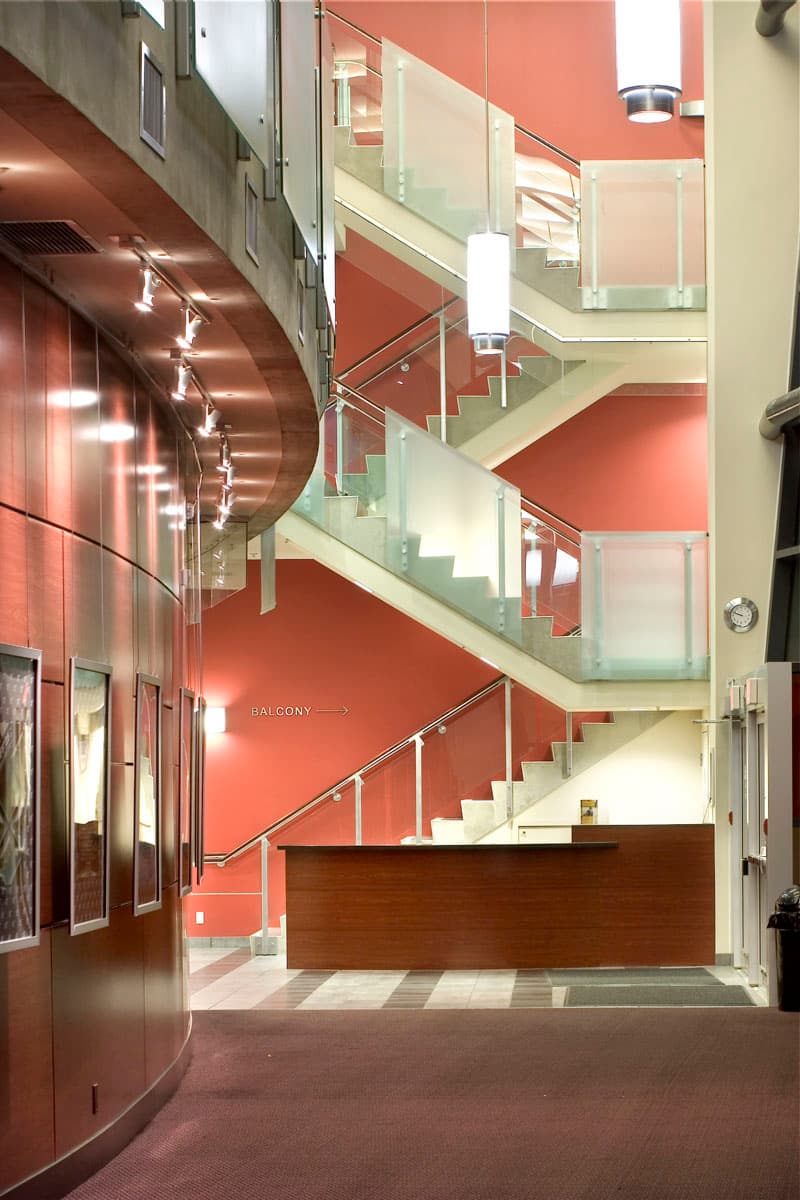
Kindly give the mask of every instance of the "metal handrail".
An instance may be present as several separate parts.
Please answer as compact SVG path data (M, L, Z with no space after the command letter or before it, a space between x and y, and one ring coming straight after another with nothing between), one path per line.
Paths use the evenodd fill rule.
M434 720L392 746L371 761L310 800L227 853L205 854L204 862L222 866L257 846L263 839L268 838L348 785L377 767L418 739L435 730L508 682L508 676L501 676Z
M327 7L326 15L354 30L362 36L376 45L381 46L381 39L375 37L353 22L348 19L343 17L331 9Z
M766 439L775 440L783 434L787 425L800 418L800 388L795 388L770 403L764 411L759 424L759 431Z
M553 533L579 548L582 531L571 523L546 507L521 495L520 499L521 505L533 512L539 522ZM385 410L355 389L345 384L337 377L333 382L334 387L340 389L370 408L378 415L363 411L341 396L332 395L325 407L323 414L332 409L342 402L380 426L385 427ZM543 514L548 518L571 532L565 533L539 518L538 514ZM574 533L575 537L569 536Z
M352 364L337 376L342 380L375 357L376 357L433 319L442 315L447 312L449 308L458 303L463 303L463 299L458 296L454 296L444 304L418 320L387 341Z
M580 161L547 140L534 133L515 121L514 127L516 132L519 132L535 141L545 148L555 153L575 166L580 168ZM327 15L345 25L375 45L382 46L382 40L369 33L353 22L339 15L331 9L326 9ZM368 67L365 68L371 73L382 79L382 73L376 69ZM791 0L792 4L796 0Z

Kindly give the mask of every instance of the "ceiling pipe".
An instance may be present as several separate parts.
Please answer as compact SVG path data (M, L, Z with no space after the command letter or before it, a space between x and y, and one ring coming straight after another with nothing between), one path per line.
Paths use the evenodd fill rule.
M796 0L762 0L756 17L756 30L762 37L772 37L778 34L783 28L786 13L795 5Z

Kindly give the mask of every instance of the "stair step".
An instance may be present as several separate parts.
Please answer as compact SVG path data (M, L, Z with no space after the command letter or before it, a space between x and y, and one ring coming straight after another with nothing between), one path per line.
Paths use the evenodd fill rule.
M431 818L431 828L433 844L467 844L469 840L465 833L463 820L456 818Z
M338 126L334 132L334 142L335 164L349 174L361 180L376 191L383 191L383 147L379 145L375 146L361 146L352 141L351 131L350 127Z

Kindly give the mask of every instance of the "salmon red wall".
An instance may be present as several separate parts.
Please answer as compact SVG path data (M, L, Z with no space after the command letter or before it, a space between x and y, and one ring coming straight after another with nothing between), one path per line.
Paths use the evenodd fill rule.
M630 385L606 396L495 469L529 498L583 530L704 530L708 528L706 399L704 385Z
M614 0L489 0L489 90L491 99L524 126L579 159L703 157L703 121L677 117L653 127L629 122L616 90ZM439 0L423 3L413 0L337 0L332 9L377 37L384 36L479 94L484 95L483 4L480 0ZM684 99L703 98L703 21L701 0L682 0L682 63ZM337 22L331 21L332 36L336 42Z
M208 612L205 624L205 692L209 703L226 707L226 734L209 737L207 752L206 851L213 853L233 849L496 679L497 672L346 580L309 560L281 560L278 564L278 608L263 618L259 613L258 564L252 564L247 588ZM460 799L491 799L491 780L504 778L504 691L499 687L425 739L423 751L423 834L429 836L432 816L461 817ZM259 848L222 867L209 866L201 888L186 900L189 933L216 936L249 934L260 926ZM395 844L415 830L414 747L409 746L363 780L363 837L368 844ZM520 762L550 758L550 742L564 738L565 716L558 708L518 686L512 694L512 734L515 778L521 778ZM352 844L355 830L354 786L342 787L340 801L329 800L276 835L275 844ZM269 863L271 924L283 913L283 853L271 849ZM574 727L578 739L582 721L604 721L605 713L575 714ZM302 716L278 714L288 707L304 711ZM271 710L273 715L252 715L252 708ZM198 909L204 916L202 928L195 922Z

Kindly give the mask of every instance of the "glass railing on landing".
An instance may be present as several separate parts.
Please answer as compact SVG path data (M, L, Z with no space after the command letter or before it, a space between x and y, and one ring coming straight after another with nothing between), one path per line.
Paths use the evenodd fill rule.
M337 60L343 54L337 124L348 127L356 145L382 145L381 182L387 195L459 240L488 226L510 235L515 254L514 273L522 280L567 307L590 310L637 310L704 309L705 298L703 164L701 160L581 162L516 123L511 115L490 105L487 131L485 99L386 39L380 42L328 9ZM357 172L357 155L351 155L344 169Z
M384 411L340 382L341 392L325 411L316 466L293 510L354 550L545 662L550 639L569 635L580 638L572 675L581 679L705 679L707 671L707 535L702 532L581 533L560 518L524 499L512 485L393 411ZM542 637L528 621L550 618Z

